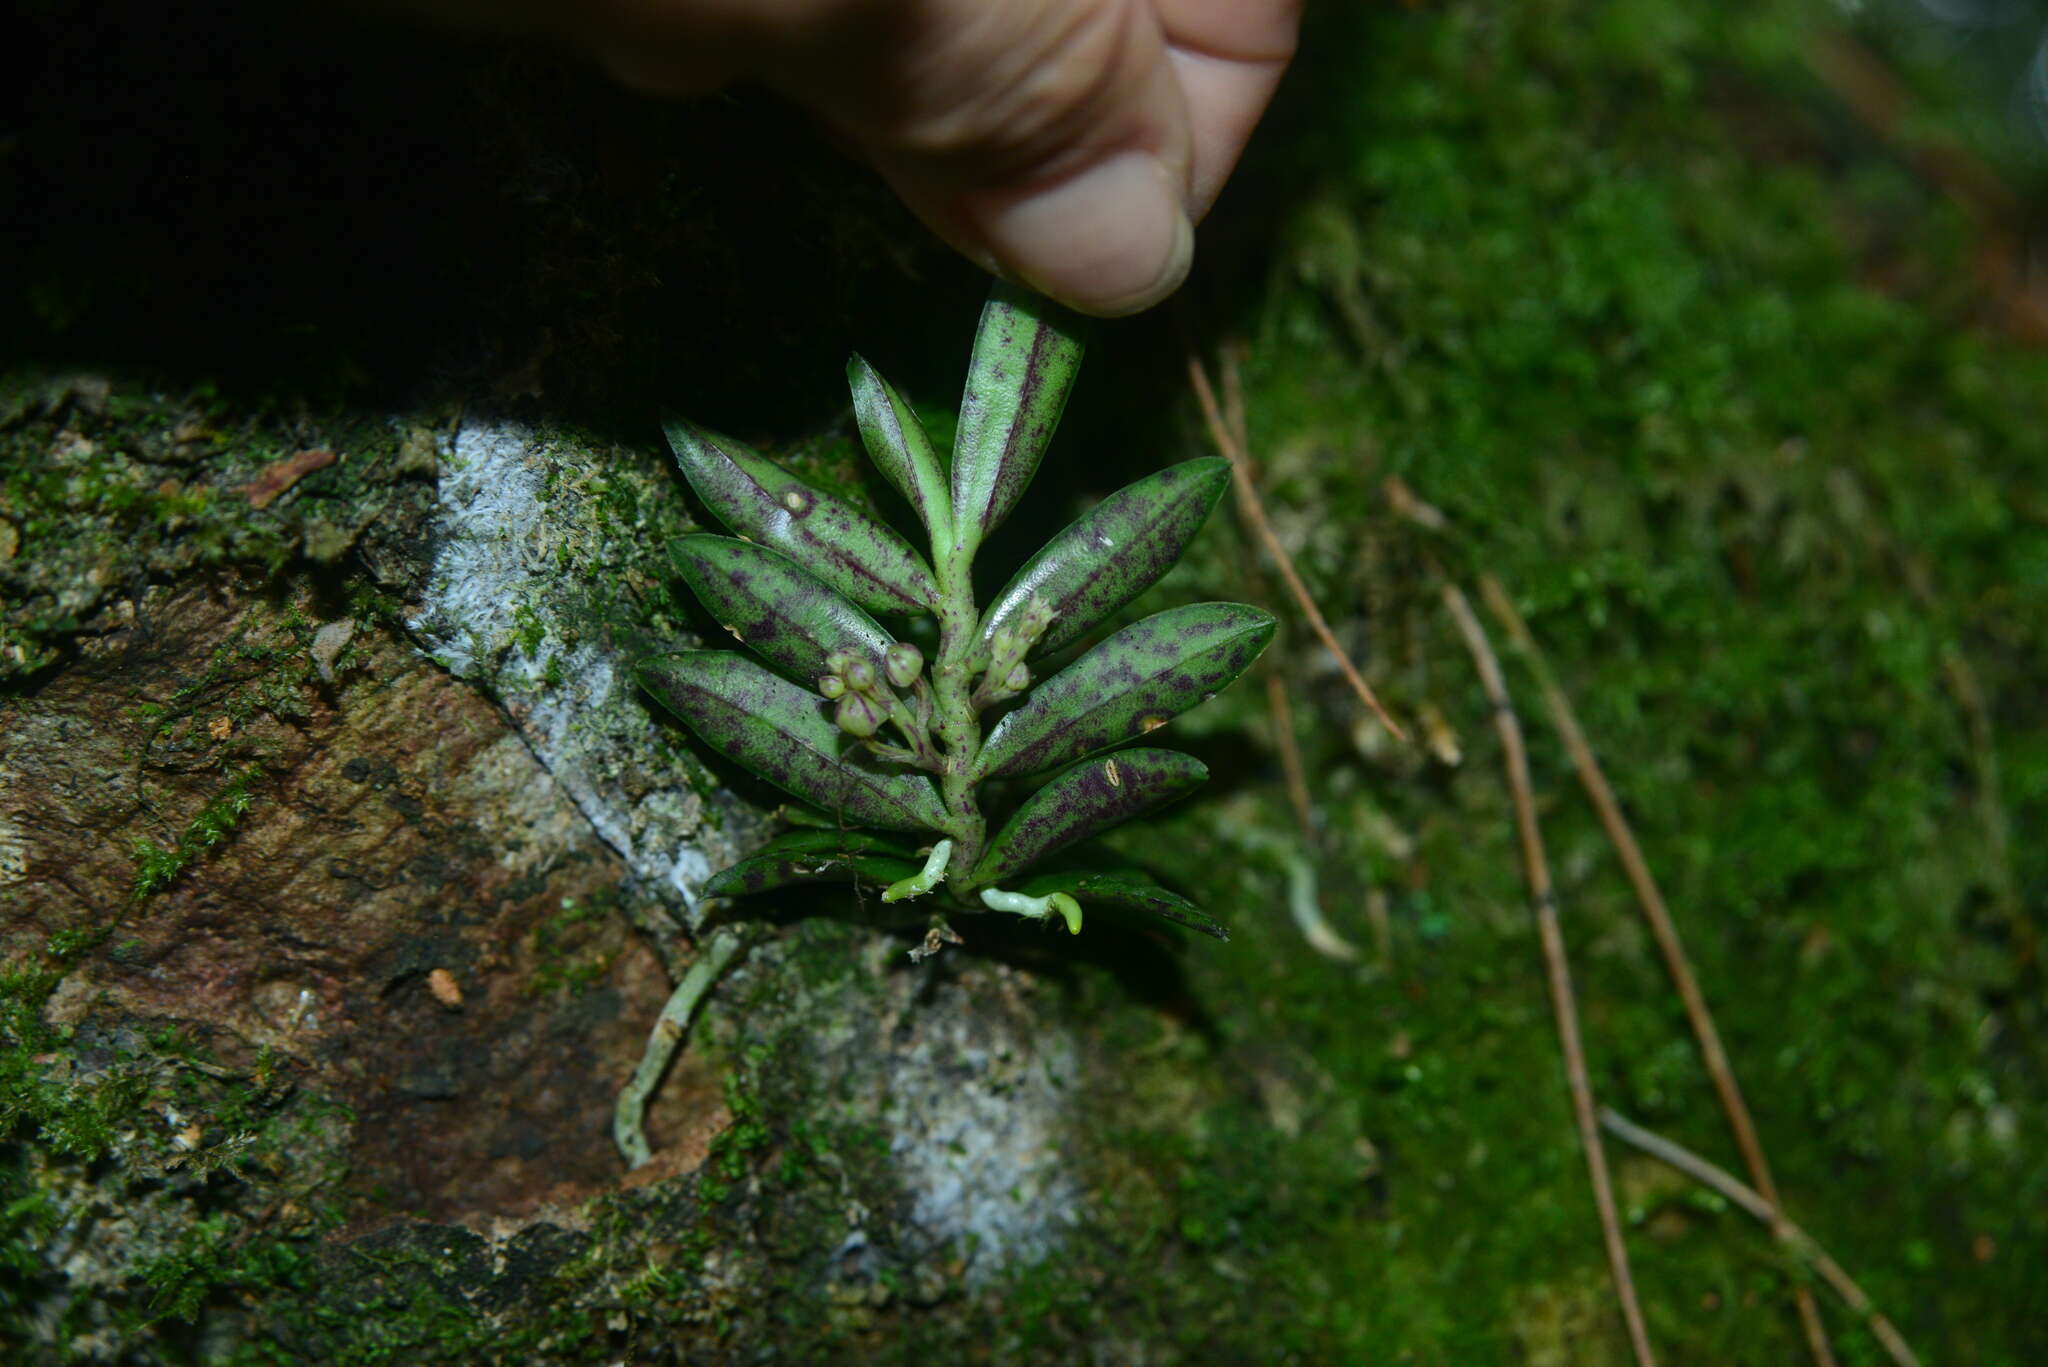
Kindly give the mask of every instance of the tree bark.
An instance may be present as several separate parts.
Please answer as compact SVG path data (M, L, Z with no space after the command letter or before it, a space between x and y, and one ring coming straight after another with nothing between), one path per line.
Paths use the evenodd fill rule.
M91 376L23 383L8 439L50 476L23 551L4 564L16 676L0 714L0 953L7 965L8 1181L18 1253L0 1277L22 1360L176 1361L278 1348L299 1360L736 1361L794 1342L830 1356L892 1326L966 1345L990 1287L1060 1260L1102 1182L1130 1183L1128 1164L1083 1117L1123 1107L1116 1066L1102 1067L1068 951L1009 928L913 969L908 938L869 927L851 891L747 909L750 952L724 980L648 1113L654 1161L630 1173L610 1138L611 1110L706 922L695 888L766 829L763 810L718 784L678 730L654 717L631 678L636 657L692 638L662 580L662 545L689 522L657 455L507 421L429 416L281 430ZM1175 969L1157 945L1099 933L1095 953L1171 982Z

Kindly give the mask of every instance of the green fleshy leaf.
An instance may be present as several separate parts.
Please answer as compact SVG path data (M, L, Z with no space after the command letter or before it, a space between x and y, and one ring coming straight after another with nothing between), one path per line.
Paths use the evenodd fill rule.
M952 508L948 474L915 412L886 380L857 354L849 360L848 373L856 418L868 454L879 469L917 510L935 546L944 544L951 535Z
M641 663L637 672L642 685L721 754L798 797L867 825L892 830L924 831L942 828L947 818L935 787L924 776L886 766L857 748L842 754L843 737L818 697L732 652L697 650L651 658Z
M968 889L994 883L1087 836L1103 831L1185 794L1206 779L1206 767L1191 756L1161 749L1135 748L1101 758L1088 760L1064 770L1026 800L990 843L970 877Z
M879 832L840 828L784 831L765 842L754 854L807 854L820 856L859 853L879 854L904 859L917 858L916 844Z
M970 551L1008 515L1031 480L1057 426L1083 354L1082 325L1077 316L1028 291L998 283L983 310L973 349L954 449L951 482L955 550Z
M705 895L728 897L754 894L796 884L823 881L855 881L881 886L915 873L920 866L912 851L903 844L871 832L807 830L780 835L752 854L715 875L703 886Z
M996 596L985 618L981 632L984 649L999 630L1020 616L1035 596L1056 614L1032 653L1047 653L1075 641L1160 579L1178 560L1217 502L1229 480L1228 461L1205 457L1171 466L1111 494L1049 541Z
M1195 903L1163 887L1143 872L1129 868L1109 871L1067 870L1037 874L1023 881L1016 889L1029 896L1046 896L1053 892L1065 892L1088 906L1099 904L1156 915L1225 942L1230 938L1226 927L1202 911Z
M675 567L717 621L749 648L809 685L828 672L827 657L843 651L869 660L880 672L883 654L894 639L876 622L790 558L773 549L727 537L699 533L672 541L669 550Z
M991 731L977 761L977 777L1040 772L1147 733L1227 687L1255 661L1275 632L1276 620L1263 610L1243 604L1205 603L1166 610L1119 631L1064 670L1034 686L1025 702L1002 718Z
M890 527L850 503L813 488L744 445L676 419L665 424L665 431L685 476L710 510L734 533L782 551L848 599L871 612L918 613L931 611L939 599L936 581L923 559Z

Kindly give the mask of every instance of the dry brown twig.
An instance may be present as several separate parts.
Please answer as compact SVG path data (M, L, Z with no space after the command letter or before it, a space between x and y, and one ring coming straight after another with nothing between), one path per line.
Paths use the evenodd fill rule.
M1360 696L1391 733L1405 740L1405 734L1391 721L1335 639L1268 522L1250 473L1249 444L1242 385L1234 353L1226 351L1222 371L1224 398L1220 410L1205 373L1191 351L1188 360L1212 438L1230 466L1240 514L1258 532L1310 624ZM1318 871L1320 842L1314 823L1312 798L1294 729L1292 709L1285 682L1277 673L1269 672L1266 686L1289 799L1301 836L1301 850L1278 852L1288 871L1290 913L1306 941L1319 953L1342 962L1357 959L1358 951L1334 929L1323 912ZM1264 597L1268 590L1254 560L1247 567L1247 577Z
M1911 91L1872 50L1845 31L1819 31L1810 39L1805 56L1809 69L1888 147L1975 219L1980 241L1974 262L1979 283L2005 314L2008 327L2022 340L2037 346L2048 341L2048 295L2028 267L2027 212L2022 200L1993 168L1958 138L1928 132Z
M1877 1310L1867 1295L1810 1235L1787 1219L1775 1204L1716 1165L1669 1140L1632 1123L1609 1108L1600 1109L1600 1123L1619 1138L1706 1185L1771 1228L1775 1235L1815 1270L1855 1313L1862 1317L1898 1367L1919 1367L1919 1361L1890 1320Z
M1600 1136L1553 886L1537 820L1523 733L1506 689L1504 676L1485 632L1462 592L1448 581L1442 587L1443 598L1470 653L1494 713L1497 732L1502 743L1526 876L1529 883L1572 1103L1623 1318L1638 1367L1652 1367L1655 1361L1637 1298L1609 1172Z
M1580 780L1625 871L1682 1002L1708 1072L1752 1181L1774 1209L1783 1204L1741 1091L1672 917L1629 825L1567 698L1518 610L1493 575L1480 576L1481 596L1526 660ZM1799 1286L1794 1289L1795 1303L1809 1347L1819 1367L1833 1367L1835 1360L1817 1304L1808 1288ZM1781 1239L1790 1226L1782 1221L1772 1226Z
M1310 627L1337 664L1350 687L1388 731L1405 742L1408 734L1390 717L1334 635L1273 528L1251 477L1248 452L1226 423L1207 373L1199 358L1190 351L1187 366L1211 439L1230 465L1234 491L1241 512L1273 560ZM1226 352L1223 367L1227 382L1235 389L1234 362Z
M1780 1200L1748 1110L1668 910L1629 827L1568 701L1519 613L1493 576L1481 575L1482 595L1531 665L1553 721L1638 897L1683 1003L1706 1066L1752 1178L1776 1205ZM1450 532L1449 519L1395 476L1386 480L1385 493L1395 513L1433 533ZM1806 1286L1794 1287L1794 1301L1809 1348L1818 1367L1835 1367L1836 1361L1816 1302Z
M1269 709L1281 758L1287 793L1305 849L1313 853L1319 844L1313 823L1312 800L1307 784L1305 770L1294 730L1294 718L1285 682L1277 672L1269 672L1266 681Z

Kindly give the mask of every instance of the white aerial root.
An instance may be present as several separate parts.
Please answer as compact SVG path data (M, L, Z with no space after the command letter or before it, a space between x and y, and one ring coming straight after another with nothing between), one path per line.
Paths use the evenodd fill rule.
M745 941L737 929L723 928L712 934L703 954L693 962L663 1008L650 1035L643 1057L616 1103L613 1126L614 1141L631 1168L637 1168L650 1161L652 1154L643 1129L646 1104L686 1036L692 1015L711 986L744 947Z
M989 887L980 893L981 901L990 909L1045 920L1057 915L1063 918L1071 934L1079 934L1083 913L1080 904L1066 893L1055 892L1043 897L1036 897Z
M933 847L922 870L916 874L893 883L880 896L885 904L915 898L931 891L944 880L946 867L954 847L950 839L942 839Z

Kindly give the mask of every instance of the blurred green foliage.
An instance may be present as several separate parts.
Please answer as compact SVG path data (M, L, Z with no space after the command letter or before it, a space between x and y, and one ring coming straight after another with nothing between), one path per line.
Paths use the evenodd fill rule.
M1975 228L1830 99L1802 60L1812 15L1798 7L1542 4L1375 14L1319 141L1286 151L1321 180L1246 327L1248 415L1269 501L1318 597L1406 717L1437 706L1464 743L1460 766L1405 761L1374 742L1302 629L1280 654L1320 814L1324 906L1344 934L1368 947L1367 894L1388 897L1392 962L1347 967L1315 957L1287 921L1279 864L1245 855L1244 829L1292 825L1277 780L1188 811L1128 842L1170 867L1225 870L1206 892L1228 915L1243 952L1188 957L1195 990L1226 1040L1281 1039L1298 1052L1307 1117L1290 1139L1240 1106L1220 1108L1184 1151L1180 1240L1202 1273L1156 1291L1159 1323L1252 1361L1623 1361L1625 1354L1570 1115L1496 747L1476 677L1436 601L1437 572L1499 575L1560 670L1676 911L1794 1214L1837 1255L1928 1360L2023 1364L2048 1354L2038 1295L2048 1178L2026 1139L2047 1121L2038 932L2048 881L2048 698L2039 681L2048 616L2048 432L2040 421L2048 358L2000 337L1972 270ZM1526 673L1499 640L1529 730L1599 1096L1738 1172L1740 1167L1675 997ZM1616 1152L1650 1329L1672 1361L1781 1362L1805 1358L1787 1290L1795 1276L1760 1228L1662 1169ZM1381 490L1390 475L1445 512L1452 530L1438 538L1394 517ZM1190 592L1244 592L1242 545L1216 538ZM1259 689L1246 687L1208 719L1220 747L1232 724L1266 726ZM1845 1363L1880 1360L1870 1336L1827 1304Z

